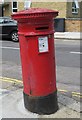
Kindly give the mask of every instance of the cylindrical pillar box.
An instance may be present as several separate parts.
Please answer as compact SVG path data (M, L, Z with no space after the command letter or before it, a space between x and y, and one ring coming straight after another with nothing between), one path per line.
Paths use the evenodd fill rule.
M58 12L56 11L46 9L38 8L30 8L30 9L18 12L17 13L12 15L12 19L13 18L18 21L18 30L20 47L20 51L22 67L22 72L24 88L23 94L24 92L24 103L26 108L30 111L40 114L50 114L56 112L58 109L57 95L56 80L56 73L55 58L54 39L54 20L53 20L58 14Z

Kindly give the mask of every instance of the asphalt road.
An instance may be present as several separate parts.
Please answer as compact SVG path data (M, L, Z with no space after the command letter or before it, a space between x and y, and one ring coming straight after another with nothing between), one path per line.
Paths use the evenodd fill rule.
M55 40L55 48L56 58L55 56L56 60L56 73L57 73L56 75L57 85L59 89L64 89L69 91L69 92L71 91L80 92L80 86L82 86L82 85L80 81L80 71L82 68L82 66L80 64L80 57L82 54L80 51L80 42L75 40ZM2 50L2 75L5 77L20 79L21 81L22 77L21 66L20 56L19 43L15 43L11 41L5 41L1 42L0 40L0 50Z

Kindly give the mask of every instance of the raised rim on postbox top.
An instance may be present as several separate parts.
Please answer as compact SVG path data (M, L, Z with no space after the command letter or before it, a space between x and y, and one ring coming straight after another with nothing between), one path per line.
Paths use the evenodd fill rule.
M47 17L45 16L51 16L55 17L58 16L58 11L48 9L42 8L28 8L30 9L20 11L11 15L13 18L25 18L38 17L45 17L43 16Z

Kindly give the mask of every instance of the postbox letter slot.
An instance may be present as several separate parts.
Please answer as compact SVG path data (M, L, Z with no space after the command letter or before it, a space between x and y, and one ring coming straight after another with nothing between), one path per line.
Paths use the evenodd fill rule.
M37 27L36 30L45 30L49 28L48 26L43 26L45 27Z

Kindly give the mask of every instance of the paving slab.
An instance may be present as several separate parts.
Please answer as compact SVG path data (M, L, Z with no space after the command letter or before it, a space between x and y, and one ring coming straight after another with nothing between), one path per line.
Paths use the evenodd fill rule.
M55 32L54 35L55 39L63 39L76 40L82 40L82 32Z
M73 106L71 106L74 102L74 106L76 106L75 102L70 98L68 98L65 96L63 97L62 95L58 94L58 101L59 109L56 113L49 115L40 115L30 112L29 111L25 109L23 99L23 89L19 89L17 90L11 91L7 94L8 91L3 90L7 93L4 94L6 95L2 97L2 107L3 111L2 114L2 118L80 118L80 114L79 109L80 107L78 103L78 110L77 110L71 107ZM0 101L1 103L1 98Z
M24 105L23 96L23 86L22 81L21 81L14 79L4 78L4 81L2 81L3 88L0 88L0 117L5 118L38 118L36 119L41 118L80 118L80 112L82 112L81 108L80 110L81 103L69 97L64 95L59 92L58 92L57 96L58 94L58 101L59 109L56 113L48 115L39 115L31 112L26 109L25 109ZM6 80L8 81L5 81Z

